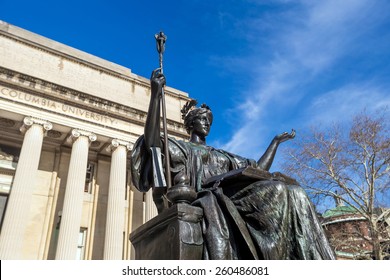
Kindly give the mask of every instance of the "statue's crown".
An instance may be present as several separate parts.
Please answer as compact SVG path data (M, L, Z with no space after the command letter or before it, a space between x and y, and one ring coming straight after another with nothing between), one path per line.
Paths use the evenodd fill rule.
M185 118L191 110L195 109L194 108L197 104L197 100L193 99L190 99L192 100L186 102L186 103L181 110L182 117L183 121Z
M197 101L198 100L192 99L191 100L186 102L186 103L181 110L182 118L184 121L186 117L192 110L196 109ZM210 107L207 105L203 103L200 107L200 108L204 108L208 110L210 110Z

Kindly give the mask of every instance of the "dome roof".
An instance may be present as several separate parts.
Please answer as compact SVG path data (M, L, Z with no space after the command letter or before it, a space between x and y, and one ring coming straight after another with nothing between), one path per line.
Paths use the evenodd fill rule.
M340 205L335 208L326 210L322 216L323 218L327 218L332 217L339 216L347 214L351 214L359 212L356 209L351 206Z

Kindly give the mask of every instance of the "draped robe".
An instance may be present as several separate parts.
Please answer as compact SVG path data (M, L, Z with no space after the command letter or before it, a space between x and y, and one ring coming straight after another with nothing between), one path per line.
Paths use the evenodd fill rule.
M203 208L204 212L202 223L202 229L204 242L203 259L264 259L268 260L317 259L334 259L335 255L325 235L312 205L304 190L297 184L289 184L274 177L270 179L256 180L239 179L231 183L225 182L223 187L218 186L220 182L205 187L206 181L212 177L225 174L230 171L250 166L257 168L256 161L238 156L222 150L207 146L169 138L169 149L172 183L175 184L175 178L188 178L190 186L196 190L198 196L192 205ZM132 154L132 179L136 188L143 192L148 191L153 184L152 164L150 154L146 149L142 135L134 146Z

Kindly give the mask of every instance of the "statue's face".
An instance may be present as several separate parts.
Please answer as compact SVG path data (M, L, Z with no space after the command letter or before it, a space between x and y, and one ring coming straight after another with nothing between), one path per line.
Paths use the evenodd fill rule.
M203 113L196 116L193 121L192 133L194 133L200 136L206 137L209 134L211 125L210 121L207 115L207 113Z

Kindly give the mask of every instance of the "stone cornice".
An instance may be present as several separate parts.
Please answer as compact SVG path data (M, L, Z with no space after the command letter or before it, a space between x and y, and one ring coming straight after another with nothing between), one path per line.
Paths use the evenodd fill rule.
M76 49L25 30L5 23L0 20L0 36L13 40L19 43L38 50L78 64L120 79L125 80L139 86L150 89L149 80L141 76L131 73L131 70L122 66L110 62L82 51ZM178 97L178 93L174 93L174 89L167 87L165 94ZM44 44L53 45L49 47ZM57 49L63 50L61 52ZM28 39L25 37L31 37ZM83 59L78 57L83 57Z
M82 65L122 79L128 79L132 80L135 78L131 76L131 70L129 69L104 60L84 52L68 46L47 38L8 24L3 22L2 25L7 27L0 28L0 36L8 38L30 47L34 48L40 51L54 55ZM94 63L90 62L94 60ZM84 59L78 58L83 57Z

